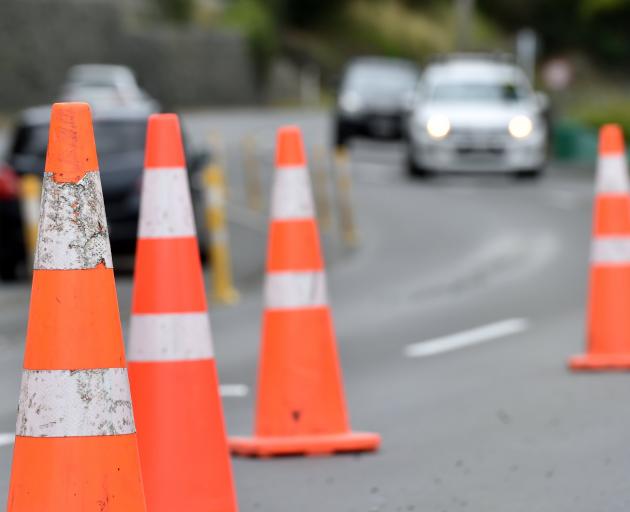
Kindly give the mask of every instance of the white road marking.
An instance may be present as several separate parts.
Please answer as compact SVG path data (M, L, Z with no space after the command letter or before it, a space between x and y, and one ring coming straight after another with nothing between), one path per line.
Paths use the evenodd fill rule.
M529 326L528 320L521 318L512 318L478 327L473 329L446 336L411 344L405 347L404 352L405 356L410 358L431 356L467 347L525 331Z
M15 435L12 433L8 433L0 432L0 446L10 445L14 443Z
M247 396L249 392L249 387L244 384L220 384L220 395L223 397L237 397L239 398Z

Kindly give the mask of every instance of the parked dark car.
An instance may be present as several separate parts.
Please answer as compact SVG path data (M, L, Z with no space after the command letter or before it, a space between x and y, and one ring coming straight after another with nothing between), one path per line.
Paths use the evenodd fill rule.
M135 251L141 183L144 160L144 150L146 126L149 112L145 109L126 109L122 110L93 111L94 130L111 245L114 258L118 255L132 255ZM19 197L19 181L21 176L30 173L40 176L44 170L48 136L50 107L38 107L24 111L15 128L4 163L0 163L0 277L5 280L15 279L26 260L22 220ZM205 150L194 149L185 143L186 158L190 177L192 195L201 249L205 248L205 237L202 181L199 175L210 156Z
M345 68L338 93L334 118L334 143L340 146L357 136L382 139L403 139L407 115L412 106L414 91L420 75L420 70L413 62L402 59L375 57L363 57L352 60Z

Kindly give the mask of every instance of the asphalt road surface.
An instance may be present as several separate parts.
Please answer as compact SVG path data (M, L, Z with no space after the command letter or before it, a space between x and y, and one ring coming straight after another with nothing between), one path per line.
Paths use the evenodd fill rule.
M241 511L283 512L355 511L608 512L630 510L630 376L626 374L574 375L566 370L567 357L582 350L593 176L587 170L553 167L541 181L529 182L503 177L441 177L425 181L407 179L402 169L400 148L363 144L353 149L354 199L361 243L357 250L344 249L335 231L324 234L331 297L353 427L382 433L383 449L377 454L309 458L233 459ZM286 111L196 113L185 116L187 127L199 141L211 129L221 129L229 148L231 230L237 281L243 299L236 307L214 307L211 313L217 358L223 384L240 386L225 389L224 405L230 434L251 433L260 324L262 271L266 239L264 213L253 213L245 208L238 150L240 137L251 132L258 137L265 187L271 172L273 128L287 121L303 125L308 149L326 143L328 123L324 113ZM29 285L0 286L0 432L13 432L27 312ZM10 470L11 443L0 435L0 501L6 495ZM131 278L118 275L122 319L129 317Z

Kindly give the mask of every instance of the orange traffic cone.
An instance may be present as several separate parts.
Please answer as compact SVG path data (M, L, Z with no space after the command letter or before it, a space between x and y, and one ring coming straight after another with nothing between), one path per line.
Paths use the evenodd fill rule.
M587 335L587 353L570 359L569 366L576 370L630 369L630 197L623 136L619 125L604 125L600 131L599 150L596 183L596 195L594 212L593 241L591 249L590 294L588 304Z
M146 511L124 352L112 263L89 106L84 103L53 104L44 179L38 242L34 259L33 283L8 504L9 512L33 511L68 512L95 510L130 512Z
M265 289L265 306L262 337L262 351L259 370L255 436L250 438L235 437L230 439L231 450L236 454L262 456L278 454L322 454L346 451L369 451L377 449L380 443L379 434L350 432L330 310L327 301L326 282L310 185L300 131L297 127L286 127L279 130L276 160L277 169L274 179Z
M129 371L148 508L152 511L237 511L237 505L221 404L195 226L178 118L173 114L158 114L150 117L148 125L132 306L129 354Z

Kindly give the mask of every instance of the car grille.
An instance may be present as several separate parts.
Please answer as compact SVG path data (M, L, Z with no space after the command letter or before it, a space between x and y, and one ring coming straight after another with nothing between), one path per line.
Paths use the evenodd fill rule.
M451 142L455 148L458 154L464 156L473 155L501 156L504 153L508 135L507 129L473 129L453 128L449 136Z

